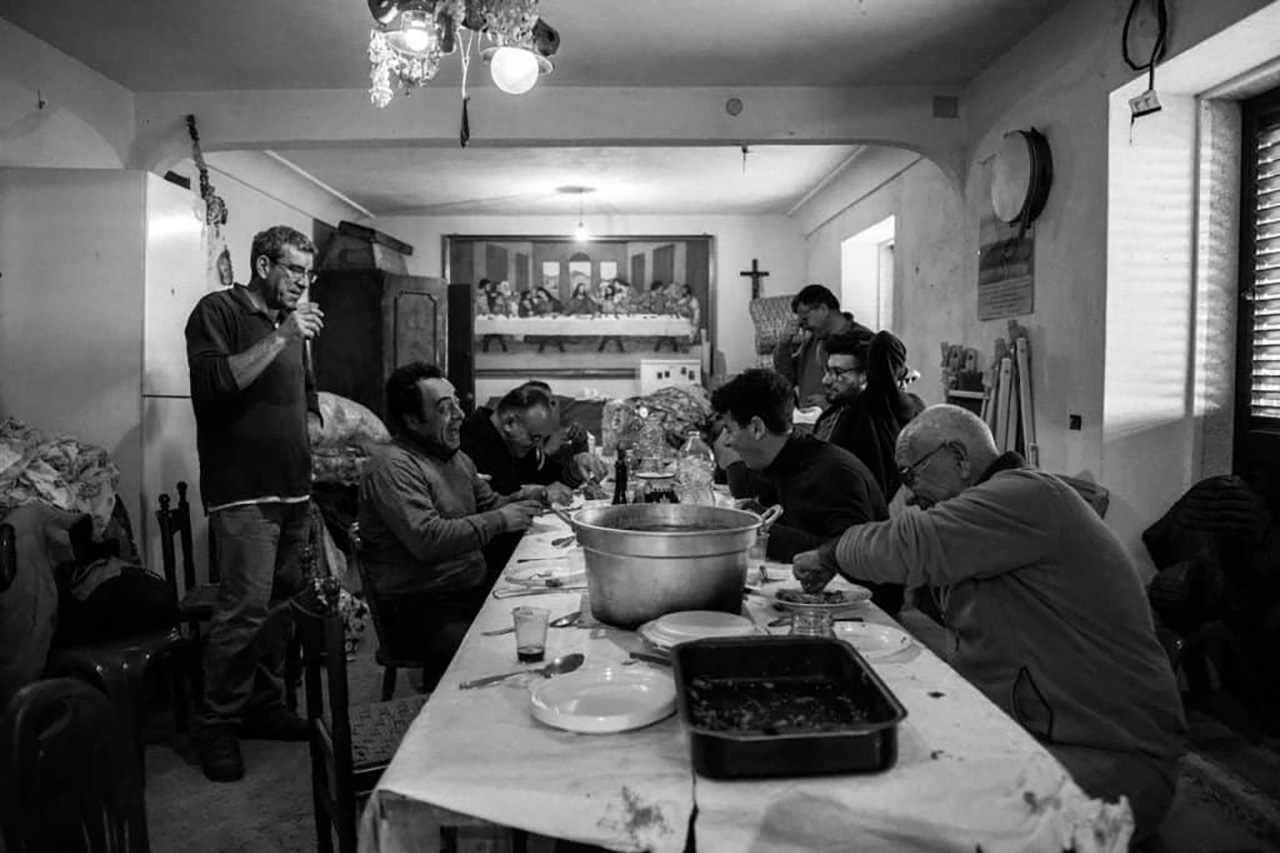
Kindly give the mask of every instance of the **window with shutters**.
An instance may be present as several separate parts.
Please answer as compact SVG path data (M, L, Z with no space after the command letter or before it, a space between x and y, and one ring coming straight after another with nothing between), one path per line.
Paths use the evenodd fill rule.
M1280 467L1280 88L1245 102L1243 116L1242 195L1239 335L1236 422L1236 468L1238 473Z

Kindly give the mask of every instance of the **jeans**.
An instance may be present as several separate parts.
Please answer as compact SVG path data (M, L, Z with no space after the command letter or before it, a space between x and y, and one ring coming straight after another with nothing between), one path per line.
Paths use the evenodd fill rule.
M206 693L202 722L207 726L240 724L244 718L283 704L284 691L283 674L285 650L293 626L287 600L303 588L302 556L310 530L309 504L276 502L229 507L210 514L210 534L214 537L221 584L210 628L204 662Z
M385 641L395 655L423 662L424 691L432 690L448 667L484 601L486 592L483 588L474 592L449 595L438 593L425 593L379 599L379 609Z

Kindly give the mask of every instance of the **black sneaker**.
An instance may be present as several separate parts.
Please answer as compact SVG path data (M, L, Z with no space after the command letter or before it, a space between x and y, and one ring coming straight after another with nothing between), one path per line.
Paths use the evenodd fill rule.
M226 726L215 726L205 731L202 764L203 772L209 780L217 782L234 782L243 778L245 771L240 749L239 739L233 730Z
M274 706L247 717L241 725L240 736L246 739L289 741L305 741L309 739L309 723L283 706Z

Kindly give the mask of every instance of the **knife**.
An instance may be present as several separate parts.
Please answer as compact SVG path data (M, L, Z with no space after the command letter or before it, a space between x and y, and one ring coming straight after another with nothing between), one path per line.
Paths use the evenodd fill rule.
M520 587L503 590L494 590L492 594L495 599L526 596L583 592L587 590L587 586L561 586L544 588L540 587L530 588Z

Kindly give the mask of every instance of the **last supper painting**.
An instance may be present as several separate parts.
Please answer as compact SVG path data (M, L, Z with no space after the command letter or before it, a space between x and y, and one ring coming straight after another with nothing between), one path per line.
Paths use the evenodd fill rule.
M476 377L571 376L585 378L633 375L641 360L662 357L701 360L713 345L708 322L712 290L712 238L708 236L596 237L586 241L552 237L469 236L448 236L449 280L471 283L474 314L474 359Z

